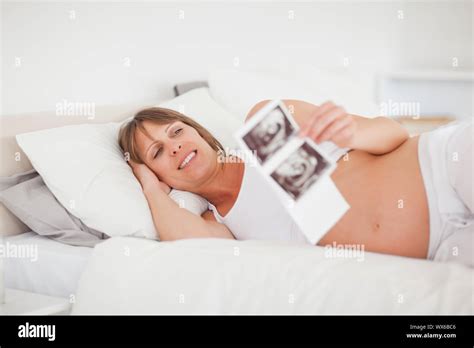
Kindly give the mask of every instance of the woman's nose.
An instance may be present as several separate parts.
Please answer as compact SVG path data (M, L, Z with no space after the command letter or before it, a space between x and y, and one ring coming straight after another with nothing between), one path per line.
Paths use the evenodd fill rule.
M181 149L181 144L178 144L177 149L175 146L175 149L173 150L173 154L174 156L177 152L177 151Z

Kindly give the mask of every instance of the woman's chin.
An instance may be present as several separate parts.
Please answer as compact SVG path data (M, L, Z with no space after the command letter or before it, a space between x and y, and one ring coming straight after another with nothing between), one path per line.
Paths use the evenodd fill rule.
M193 168L193 171L188 174L190 174L187 179L195 186L198 185L203 182L206 181L206 171L201 168Z

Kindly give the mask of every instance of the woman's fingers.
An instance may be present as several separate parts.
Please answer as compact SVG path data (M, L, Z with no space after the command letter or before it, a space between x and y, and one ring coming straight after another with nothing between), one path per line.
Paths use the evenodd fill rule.
M134 160L129 159L127 162L131 167L134 174L140 182L145 176L146 178L147 171L149 171L148 167L144 164L140 164L133 161Z
M310 132L314 126L320 116L324 115L326 112L335 107L334 103L333 103L329 101L320 105L320 106L311 116L307 124L302 128L301 133L300 131L301 136L308 136Z
M351 123L353 122L352 117L349 115L345 116L347 117L342 117L336 120L324 129L316 139L316 142L319 143L325 141L330 140L340 131Z
M138 165L137 163L130 159L126 162L133 168L131 169L135 169Z
M322 115L320 115L314 124L308 135L310 138L316 141L320 135L324 132L326 128L330 126L332 123L340 121L346 114L344 109L338 107L334 107Z
M303 126L300 134L302 137L306 136L318 143L330 140L342 147L349 146L353 137L355 130L355 121L353 117L347 113L345 109L336 105L331 102L326 102L319 107L314 113L307 124Z
M354 123L350 123L343 128L338 131L332 138L331 141L340 147L351 147L351 145L355 132L355 121Z
M133 173L141 185L143 190L147 191L155 187L159 187L163 191L168 194L171 190L170 186L165 183L160 181L156 174L145 164L141 164L128 160L129 163L132 168Z

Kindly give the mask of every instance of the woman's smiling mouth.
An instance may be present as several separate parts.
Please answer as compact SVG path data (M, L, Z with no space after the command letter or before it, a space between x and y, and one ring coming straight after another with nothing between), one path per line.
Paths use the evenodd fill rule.
M178 168L178 170L181 170L187 166L195 157L197 153L197 150L193 150L195 151L190 152L184 159Z

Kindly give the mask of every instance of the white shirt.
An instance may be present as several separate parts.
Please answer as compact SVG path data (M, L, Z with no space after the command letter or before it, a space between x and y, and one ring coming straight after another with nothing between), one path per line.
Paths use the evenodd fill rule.
M251 239L268 240L278 240L291 241L305 243L310 243L306 237L296 224L286 208L279 198L276 192L259 172L256 167L251 164L244 162L244 173L239 193L235 202L231 209L225 216L221 216L213 204L209 203L209 209L212 210L217 221L226 225L230 230L236 239L241 240ZM349 150L346 148L339 148L331 142L325 142L320 145L330 156L335 162Z

